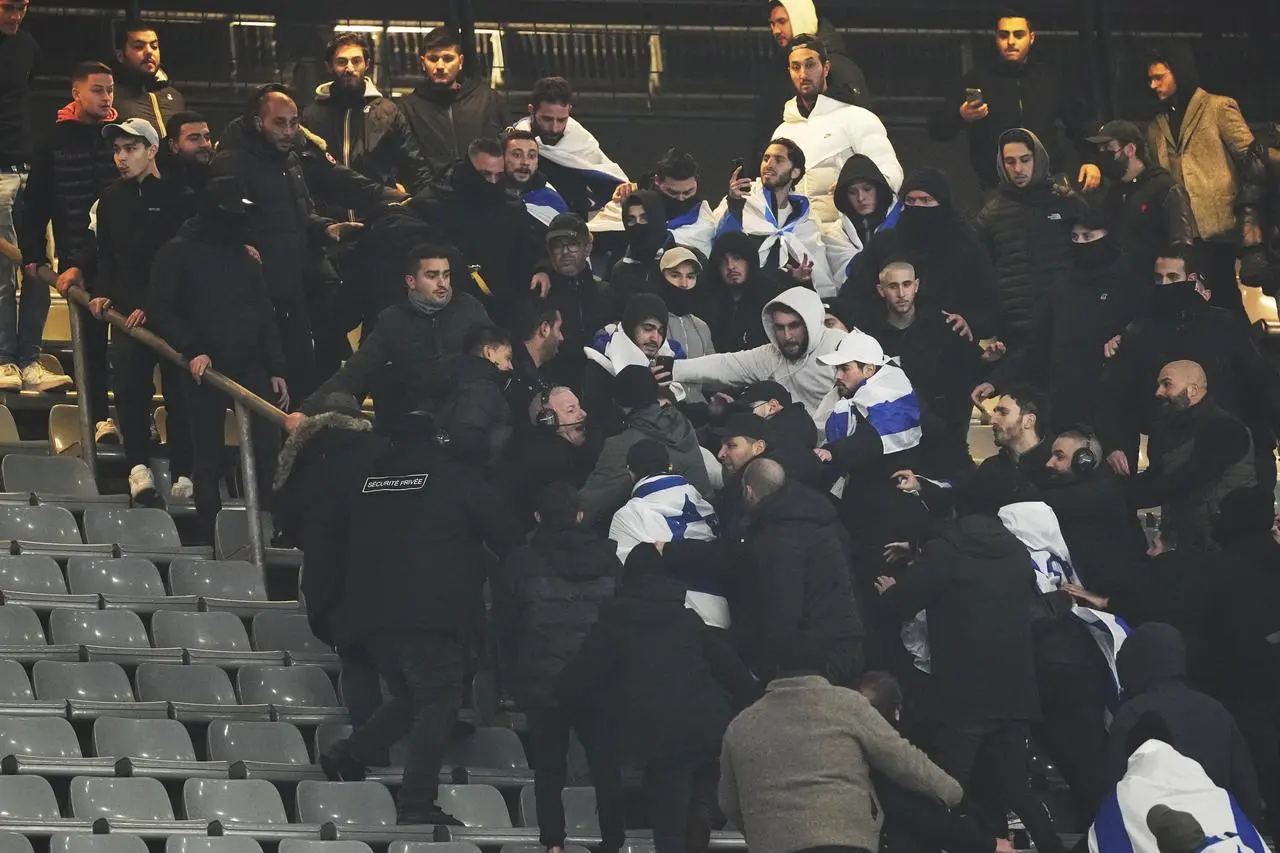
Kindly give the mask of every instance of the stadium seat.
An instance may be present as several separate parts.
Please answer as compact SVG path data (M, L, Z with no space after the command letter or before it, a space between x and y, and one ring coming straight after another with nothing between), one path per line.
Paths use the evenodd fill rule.
M362 841L350 840L319 840L297 839L283 839L279 845L279 853L372 853L370 846Z
M78 777L72 780L70 790L70 803L72 815L78 818L94 820L100 818L140 821L173 821L174 815L170 800L161 782L150 778L96 778Z
M249 617L260 611L276 609L297 611L297 601L268 601L262 570L243 560L216 560L196 561L177 559L170 565L170 588L174 595L195 595L200 597L205 609L231 612Z
M38 660L57 660L72 661L79 660L79 646L61 646L53 647L46 645L44 632L38 616L30 607L17 604L0 605L0 657L29 665ZM0 702L6 701L0 696Z
M489 785L478 784L474 785L440 785L437 802L443 811L452 815L468 827L477 827L489 829L511 828L511 818L504 799L497 789Z
M183 546L172 518L161 508L103 508L85 511L85 533L87 542L115 544L127 548L150 551L178 551Z
M199 776L211 778L227 778L228 764L220 761L198 761L187 729L181 722L168 719L134 719L103 717L95 721L93 731L94 752L98 757L113 757L119 776L142 776L166 780L182 780Z
M453 739L446 747L444 763L453 767L465 768L468 782L479 782L500 787L521 787L531 782L533 778L519 735L511 729L499 727L481 727L465 737Z
M226 668L235 668L251 664L281 664L285 663L283 652L253 652L242 619L233 614L220 612L172 612L164 610L154 613L152 620L152 630L157 646L174 646L184 648L190 663L209 663Z
M99 594L106 609L126 609L141 613L150 613L162 608L171 610L196 609L197 603L194 597L168 597L157 567L149 560L137 557L107 558L82 556L69 558L67 566L67 582L72 594Z
M209 758L229 762L231 778L247 778L266 779L270 781L293 782L308 778L317 779L326 778L318 765L313 765L301 734L293 724L283 722L235 721L215 721L210 723L207 734Z
M139 616L130 610L75 610L55 609L50 615L51 638L57 644L71 644L83 647L88 661L112 661L127 665L134 665L147 661L161 661L182 662L181 648L152 648L145 628Z
M19 661L11 659L0 659L0 713L8 715L39 716L63 716L66 712L65 701L51 701L37 702L25 669Z
M276 719L295 723L310 724L345 719L348 715L346 709L340 705L329 677L322 668L315 666L247 666L241 668L237 675L237 689L242 702L249 704L265 703L271 706Z
M94 506L128 506L129 498L127 494L101 495L92 473L83 460L69 455L45 457L13 454L5 456L0 465L0 472L6 492L34 493L41 503L55 504L74 511L83 511Z
M139 836L124 834L104 834L58 833L51 837L49 845L49 853L147 853L147 845Z
M110 555L110 545L88 545L84 543L74 516L65 508L53 505L21 506L0 504L0 542L6 541L17 542L21 554L40 554L57 557L68 557L78 554L97 554Z
M72 596L68 594L64 576L56 561L51 556L26 554L15 555L5 554L0 556L0 589L5 604L21 605L44 611L57 607L97 610L99 606L99 595L93 594Z
M165 664L144 663L138 667L135 677L137 682L139 696L146 702L158 701L167 702L172 718L187 723L207 722L220 719L267 720L270 716L270 708L267 704L251 705L237 705L236 694L225 671L216 666L206 664L177 666Z
M249 558L250 546L247 511L241 507L220 510L215 522L215 555L222 560L243 560ZM291 548L266 547L263 552L268 565L296 568L301 565L302 557L301 551ZM274 526L270 513L260 512L264 542L270 542L274 535Z
M503 844L499 850L499 853L545 853L546 849L539 844L514 843L512 844ZM582 846L570 844L564 845L564 853L590 853L589 849Z
M190 779L183 786L184 811L188 818L220 821L225 824L244 823L259 825L286 825L288 821L279 792L271 783L264 780L216 780Z
M620 848L619 853L655 853L656 848L651 841L631 841L629 840Z
M285 650L292 664L315 664L336 670L339 666L337 656L327 644L315 637L310 628L306 614L269 611L256 614L252 621L253 640L254 648L260 650Z
M166 840L165 853L263 853L261 845L252 838L240 836L220 837L173 835Z
M473 843L460 841L454 842L419 842L399 841L388 846L388 853L480 853L480 848Z
M25 776L0 776L0 819L11 821L26 821L46 823L61 821L61 815L56 797L49 782L44 777L23 775Z
M16 832L0 832L0 853L34 853L34 849L31 843L26 836Z
M5 774L34 774L50 778L88 775L99 776L115 776L114 760L83 757L78 737L70 722L57 717L0 716L0 766Z
M385 786L375 782L336 782L307 780L299 783L296 791L298 818L303 823L328 823L367 827L395 826L397 821L396 806L389 791Z
M568 787L563 790L562 799L564 810L566 832L571 835L599 835L600 831L597 814L594 787ZM522 826L537 827L535 787L531 784L520 791L518 816Z
M91 719L100 716L165 717L168 710L164 703L148 702L136 702L133 691L123 669L117 663L104 661L78 662L38 661L33 668L33 679L36 696L43 701L65 701L71 719Z

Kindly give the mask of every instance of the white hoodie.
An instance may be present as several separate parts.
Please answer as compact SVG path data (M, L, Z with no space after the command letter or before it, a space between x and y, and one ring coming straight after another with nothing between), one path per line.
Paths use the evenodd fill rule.
M883 123L872 111L819 94L813 109L807 117L801 114L795 97L784 106L783 121L774 132L773 138L784 137L796 142L805 154L806 172L794 189L810 198L813 216L823 223L836 223L841 216L834 203L832 194L845 162L855 154L862 154L873 160L894 193L899 192L904 176L903 170Z
M825 312L820 298L814 290L798 286L786 290L767 304L762 312L762 325L771 342L746 351L709 355L694 359L676 360L672 378L678 382L713 382L739 390L757 382L772 380L779 383L813 415L834 382L834 368L818 362L818 356L834 352L845 333L824 326ZM809 343L807 350L795 362L787 359L775 343L769 311L774 305L798 314L805 324Z

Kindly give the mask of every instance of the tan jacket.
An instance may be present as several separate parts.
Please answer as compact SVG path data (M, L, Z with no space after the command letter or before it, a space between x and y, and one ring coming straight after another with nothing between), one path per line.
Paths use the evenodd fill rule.
M1199 232L1203 239L1217 242L1235 241L1239 238L1235 205L1241 182L1236 162L1244 156L1255 140L1234 99L1197 89L1188 102L1178 140L1174 140L1168 116L1161 114L1148 127L1148 141L1156 163L1170 171L1176 181L1186 189Z

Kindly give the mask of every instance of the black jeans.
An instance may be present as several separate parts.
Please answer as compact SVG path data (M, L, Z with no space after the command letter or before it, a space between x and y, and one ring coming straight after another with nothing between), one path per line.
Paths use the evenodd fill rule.
M451 736L462 700L466 645L462 637L444 634L418 632L379 640L365 646L379 673L386 682L392 698L381 706L366 722L352 733L349 743L354 756L367 763L386 752L407 730L409 737L408 755L398 799L401 818L422 816L432 810L438 793L438 779L446 746Z
M1002 720L964 723L940 721L935 728L933 758L937 765L956 780L981 808L985 829L1002 838L1007 831L1006 814L1011 809L1021 818L1040 853L1062 853L1063 847L1052 818L1042 800L1031 789L1027 772L1028 754L1026 743L1030 728L1026 722Z
M152 350L122 333L113 338L113 383L115 392L116 412L128 467L148 464L151 456L150 426L154 368L159 365L168 421L168 449L172 479L192 473L192 449L189 423L186 413L188 386L193 384L190 374L161 358Z
M225 432L225 412L234 405L229 395L207 385L188 384L187 404L192 450L192 475L199 528L202 534L212 543L217 513L221 508L219 485L224 470ZM280 438L280 429L262 417L251 416L252 432L254 442L256 477L261 501L266 504L270 496ZM240 369L214 362L214 367L237 381L249 390L269 400L274 399L266 369L260 365L246 366Z
M1079 814L1084 817L1095 816L1110 788L1107 772L1108 742L1104 719L1109 673L1100 657L1095 665L1037 663L1037 681L1043 720L1033 727L1037 737L1059 768L1070 789Z
M545 847L563 847L565 843L565 820L562 797L567 775L566 760L571 729L576 733L585 750L596 795L598 816L602 837L601 851L617 851L625 841L625 809L619 767L610 750L610 739L594 716L586 711L555 708L527 708L530 759L535 773L535 789L540 843Z
M292 399L301 401L311 394L319 384L316 373L315 349L313 339L310 307L304 299L292 300L273 300L274 310L282 348L286 363L286 378Z
M97 320L85 309L73 305L68 309L81 312L83 336L80 344L83 350L88 374L85 378L88 389L88 405L92 420L95 424L109 418L108 382L108 327L106 323Z
M711 821L716 812L719 771L718 755L713 751L695 751L662 758L649 762L644 766L642 786L649 807L656 853L699 853L706 850L709 842Z
M1236 263L1239 247L1232 242L1200 241L1197 244L1200 250L1206 287L1211 291L1210 304L1228 310L1241 317L1245 316L1236 273Z

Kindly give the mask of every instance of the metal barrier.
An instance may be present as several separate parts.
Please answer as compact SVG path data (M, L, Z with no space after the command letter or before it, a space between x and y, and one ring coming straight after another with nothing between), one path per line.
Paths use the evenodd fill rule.
M268 401L257 395L226 375L211 367L204 373L201 381L227 394L233 401L240 439L239 450L251 552L251 561L265 576L264 541L259 508L261 503L255 475L256 467L250 419L251 412L267 419L284 428L285 413ZM67 300L83 309L70 311L75 386L77 391L82 454L83 459L96 477L96 449L93 420L88 405L88 367L83 348L85 314L92 297L80 287L72 286L66 293ZM103 312L103 321L114 327L115 333L127 335L185 371L189 370L189 360L169 345L165 340L144 327L129 327L125 316L111 308Z

